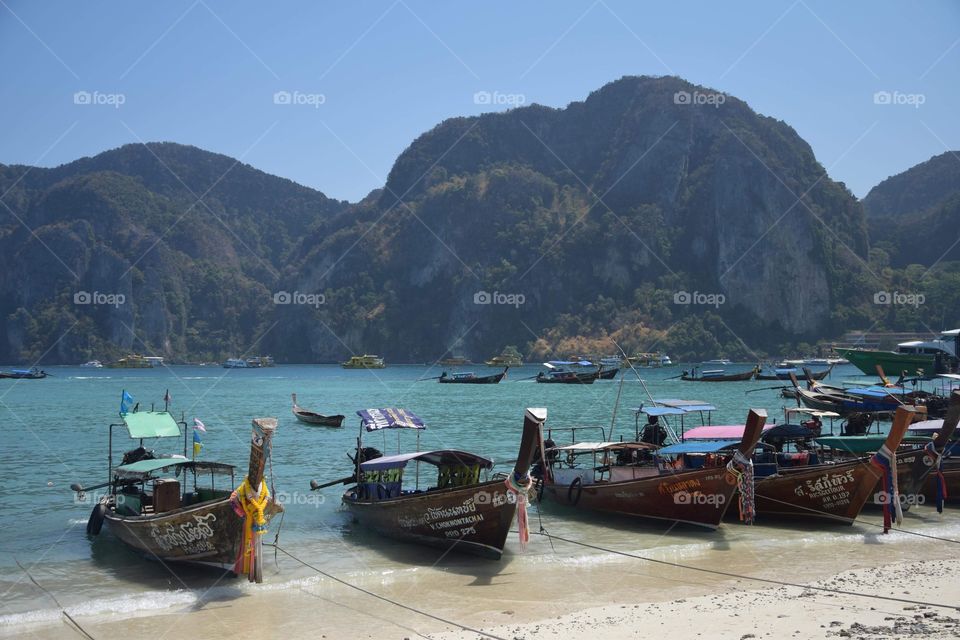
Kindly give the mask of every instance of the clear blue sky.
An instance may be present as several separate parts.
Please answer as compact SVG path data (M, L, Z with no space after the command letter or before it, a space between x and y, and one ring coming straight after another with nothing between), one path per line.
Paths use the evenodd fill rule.
M238 157L258 168L319 189L333 197L356 200L382 184L396 156L417 136L446 118L507 107L474 104L476 91L520 94L527 101L561 107L624 75L675 75L741 97L759 112L788 122L808 141L833 178L843 181L860 197L882 179L948 149L960 149L960 2L838 2L832 1L692 2L426 2L421 0L257 3L208 0L157 3L0 0L0 117L3 123L0 162L53 166L134 141L175 141ZM78 91L123 95L121 106L73 104ZM876 91L922 94L923 105L873 103ZM323 95L323 105L273 103L276 91Z

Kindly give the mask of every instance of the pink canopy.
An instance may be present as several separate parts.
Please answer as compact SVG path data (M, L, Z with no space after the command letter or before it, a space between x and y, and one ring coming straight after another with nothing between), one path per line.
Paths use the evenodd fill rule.
M742 439L745 428L745 425L724 425L722 426L703 426L690 429L683 434L684 440L696 439L713 440L721 440L726 439L737 440ZM766 431L774 426L773 424L768 424L764 426L763 431Z

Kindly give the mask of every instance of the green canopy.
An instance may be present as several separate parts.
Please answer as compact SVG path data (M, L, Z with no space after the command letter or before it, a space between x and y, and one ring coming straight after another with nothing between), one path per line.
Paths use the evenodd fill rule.
M182 458L166 458L142 460L115 468L114 473L117 477L128 479L145 479L156 471L178 467L193 468L199 471L210 471L222 473L229 473L234 469L233 465L221 463L201 461L194 461Z
M141 412L121 414L123 421L127 428L131 438L137 439L180 436L181 434L179 426L172 416L168 412L160 411L141 411Z

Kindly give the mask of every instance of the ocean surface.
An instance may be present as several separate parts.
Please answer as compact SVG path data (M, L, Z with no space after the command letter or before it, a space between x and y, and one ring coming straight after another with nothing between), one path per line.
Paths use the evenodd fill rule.
M382 370L348 370L326 365L291 365L257 369L176 366L144 370L49 367L52 376L42 380L0 380L0 420L3 426L0 464L5 476L0 486L0 629L60 618L51 594L73 614L124 616L252 590L293 588L316 575L293 561L269 559L265 585L253 586L203 570L177 567L174 573L127 550L105 530L93 539L84 534L93 493L79 503L69 484L104 482L107 474L108 425L117 422L121 393L125 389L143 408L162 407L166 390L172 397L171 411L192 424L194 416L206 424L201 458L239 465L239 482L246 468L251 418L277 416L280 424L273 446L272 480L286 507L282 520L275 519L265 540L272 541L278 530L283 548L335 575L374 585L384 580L417 579L420 568L437 566L437 552L379 539L352 529L346 513L339 509L341 486L311 493L310 479L329 480L349 475L352 469L346 454L353 451L359 431L357 409L396 406L416 412L428 425L419 442L420 449L457 448L481 453L503 463L497 470L507 471L517 452L525 407L547 407L547 427L584 427L577 439L600 440L600 426L608 439L633 438L636 420L632 408L650 402L650 397L696 399L717 405L712 424L743 424L749 407L766 408L771 420L782 421L784 403L777 390L745 391L776 386L776 382L696 383L673 379L683 368L640 369L646 389L629 370L624 378L583 386L535 384L538 367L515 368L500 385L441 385L425 378L440 375L439 367L391 366ZM666 559L695 563L711 550L743 548L753 554L806 545L820 553L837 544L857 544L877 531L860 527L743 526L731 521L718 532L667 528L614 519L587 517L559 509L533 507L530 514L533 531L542 526L554 534ZM515 570L555 561L557 550L542 539L534 539L524 554L512 536L504 562ZM948 511L942 518L930 507L910 512L910 527L933 535L960 536L960 520ZM290 394L296 392L301 406L323 413L348 416L341 430L299 424L291 414ZM563 559L570 564L616 562L614 557L586 550ZM375 434L364 442L390 454L397 450L397 434ZM468 571L486 561L451 556L440 561L445 570ZM114 461L137 444L121 429L114 429ZM146 444L160 452L183 453L183 440L173 438ZM858 370L847 366L835 368L832 381L856 379ZM417 447L416 436L408 433L398 436L404 451ZM18 562L50 593L44 593L30 582ZM884 537L884 543L903 543L902 533ZM480 365L449 370L494 371ZM880 522L876 513L864 516L869 522ZM559 444L569 437L554 435Z

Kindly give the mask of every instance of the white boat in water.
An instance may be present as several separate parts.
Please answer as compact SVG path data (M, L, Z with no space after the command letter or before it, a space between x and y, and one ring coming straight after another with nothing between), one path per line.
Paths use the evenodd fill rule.
M87 368L103 368L103 364L98 360L92 360L87 362L80 365L80 367Z
M249 365L246 359L240 358L229 358L223 363L223 368L249 368Z

